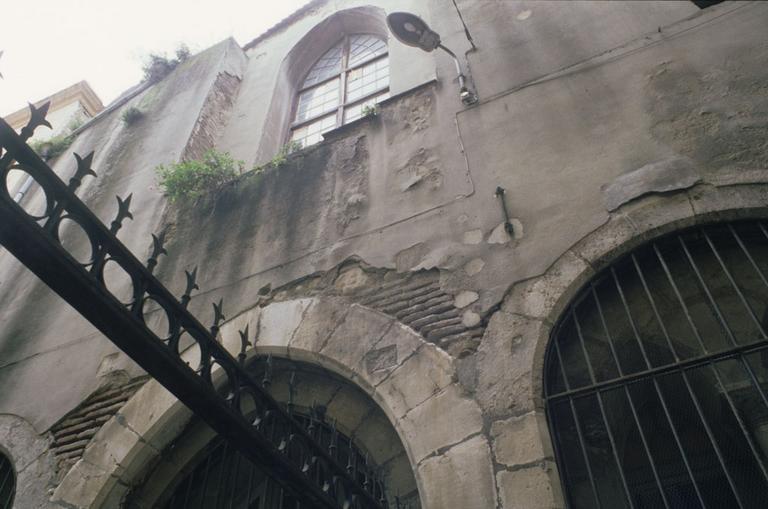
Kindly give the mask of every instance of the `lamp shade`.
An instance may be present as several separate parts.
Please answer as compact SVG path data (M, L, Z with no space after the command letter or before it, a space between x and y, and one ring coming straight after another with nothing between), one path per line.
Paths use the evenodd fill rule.
M402 12L395 12L387 15L387 23L391 32L401 42L406 45L419 48L425 51L430 52L437 48L441 42L440 35L431 30L427 24L420 18L414 14Z

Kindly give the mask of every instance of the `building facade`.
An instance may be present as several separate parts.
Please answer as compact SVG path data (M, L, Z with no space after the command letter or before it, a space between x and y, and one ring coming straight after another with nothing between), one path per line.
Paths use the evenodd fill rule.
M97 95L86 81L82 81L63 89L35 103L37 107L49 102L48 112L46 118L50 125L51 129L38 129L29 141L37 145L44 151L48 151L47 144L51 144L66 137L103 110L104 106ZM28 124L30 117L29 108L23 108L7 115L3 118L11 127L18 131ZM12 196L16 196L21 191L26 192L24 180L20 178L20 173L16 173L6 180L6 186Z
M87 179L77 193L105 223L115 214L114 196L133 195L132 218L118 236L140 259L150 252L150 233L166 232L167 246L155 273L177 295L184 293L184 271L197 267L200 287L189 307L202 321L211 316L210 303L223 299L226 319L220 331L221 342L236 355L246 325L255 337L247 354L252 372L269 378L272 395L341 439L348 463L370 465L385 480L389 506L420 508L760 507L768 494L768 224L768 3L727 1L701 9L695 2L547 2L455 0L315 0L243 47L228 39L184 61L162 80L136 88L81 128L72 146L52 166L62 176L74 169L73 153L94 153L95 179ZM4 251L0 256L0 449L15 490L14 507L290 507L290 502L259 472L225 447L210 429ZM201 158L209 148L228 152L248 169L239 178L195 200L169 201L157 184L157 165ZM444 51L424 52L392 38L385 19L392 12L412 12L426 21L457 56L476 103L462 102L453 61ZM87 255L74 227L62 233L62 243L75 257ZM32 186L20 205L30 212L44 203L42 192ZM131 286L116 269L106 277L117 297ZM160 308L144 312L159 338L166 327ZM182 355L194 369L200 356L194 343L182 343ZM143 113L136 122L125 122L123 112L133 107Z

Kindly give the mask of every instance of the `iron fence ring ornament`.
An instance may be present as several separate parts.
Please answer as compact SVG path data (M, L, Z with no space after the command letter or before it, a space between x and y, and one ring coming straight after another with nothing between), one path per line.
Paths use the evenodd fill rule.
M84 176L94 174L90 167L93 154L84 157L76 156L78 167L68 186L25 143L37 126L46 124L44 107L32 108L32 119L19 136L4 121L0 121L0 146L3 151L0 168L4 177L12 165L22 165L46 193L46 214L33 218L11 199L7 191L0 193L0 214L5 219L0 226L0 241L11 252L169 390L252 460L269 464L274 475L299 498L314 506L330 508L349 507L352 501L363 501L366 508L384 507L377 497L375 483L354 481L355 472L348 472L321 446L313 441L299 422L275 400L215 338L222 315L220 302L210 332L185 309L195 288L195 271L187 274L189 287L179 302L151 273L163 248L153 250L154 263L148 263L146 267L115 237L124 220L132 218L130 211L131 196L119 198L117 215L108 228L74 195ZM302 471L304 460L295 461L278 450L281 439L274 427L263 424L277 421L308 444L315 456L333 472L335 486L346 490L343 504L325 488L326 482L316 483ZM84 267L65 252L54 231L64 217L75 217L95 247L90 266ZM234 383L233 392L239 386L246 386L264 409L264 419L258 423L244 417L235 397L222 397L212 385L211 369L214 362L222 367ZM156 300L167 313L170 329L167 344L146 325L143 308L146 296ZM105 267L111 263L117 264L127 275L132 285L130 302L120 302L105 280ZM200 348L200 362L196 369L182 361L179 345L183 334L188 334ZM44 259L40 253L52 256Z

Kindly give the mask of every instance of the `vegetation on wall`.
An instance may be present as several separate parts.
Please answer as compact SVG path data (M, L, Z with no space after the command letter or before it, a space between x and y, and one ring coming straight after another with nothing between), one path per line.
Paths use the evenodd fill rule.
M293 153L302 149L302 144L297 141L291 141L280 148L278 152L268 164L268 166L278 168L284 165L287 161L288 156Z
M234 160L228 152L221 152L211 149L206 152L201 160L184 161L168 165L161 165L155 168L158 176L158 183L171 201L188 200L193 200L235 179L243 172L244 161Z
M147 59L142 68L144 76L142 81L147 81L153 83L159 82L180 64L188 59L190 55L190 50L186 45L182 44L175 51L175 58L169 58L164 55L156 54L150 54Z
M276 155L267 163L261 166L254 166L253 171L254 173L258 174L270 168L279 168L286 164L289 155L302 149L303 147L301 143L295 140L289 142L281 147Z
M29 146L42 158L47 161L53 159L54 159L66 151L73 142L75 137L71 134L67 133L63 133L44 140L32 141Z
M121 118L124 123L129 126L134 124L143 118L144 114L139 108L132 106L123 111Z
M368 105L362 108L361 116L364 117L374 116L378 116L379 112L380 112L379 108L380 107L376 104L372 105Z

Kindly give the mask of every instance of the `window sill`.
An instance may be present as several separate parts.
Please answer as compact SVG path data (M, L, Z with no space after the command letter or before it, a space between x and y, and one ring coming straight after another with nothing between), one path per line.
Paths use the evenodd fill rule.
M324 142L332 139L336 139L355 129L362 124L373 120L380 117L381 113L374 115L367 115L332 129L322 134ZM438 79L432 79L428 81L383 100L376 105L380 108L386 108L391 104L406 96L414 94L437 83Z

